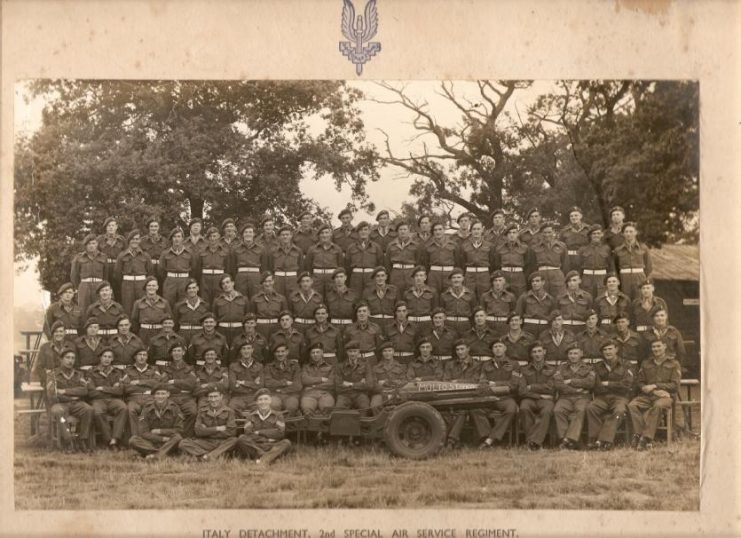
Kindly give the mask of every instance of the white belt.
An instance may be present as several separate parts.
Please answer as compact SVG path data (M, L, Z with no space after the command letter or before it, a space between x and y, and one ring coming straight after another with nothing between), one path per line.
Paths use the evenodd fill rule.
M523 360L519 360L517 361L520 366L524 366L528 364L528 361Z
M488 272L490 268L486 267L477 267L469 266L471 267L466 267L466 272L477 272L475 273L482 272Z
M296 317L293 322L304 324L315 324L317 320L313 319Z
M394 353L394 357L404 357L413 356L414 354L413 352L405 351L395 351Z
M568 250L567 253L569 255L574 256L578 254L578 251L576 250Z
M373 357L375 356L375 352L364 352L359 355L363 358L368 358Z
M169 277L178 278L185 278L189 276L189 272L167 272L167 276Z
M366 273L372 273L375 269L376 268L360 267L356 267L352 269L353 272Z
M350 319L331 318L330 321L331 324L349 325L352 324L352 320Z
M545 363L549 365L558 365L559 363L559 361L555 360L546 360Z
M623 268L625 269L620 269L620 273L630 273L635 274L642 273L644 272L644 268Z
M394 263L392 265L393 270L394 269L412 269L416 266L414 264Z
M613 322L612 321L612 320L608 318L604 318L606 319L602 319L600 323L604 325L608 325Z
M107 263L115 263L116 261L115 259L111 258L107 258Z
M648 330L649 330L649 326L641 325L640 326L636 326L636 331L640 332L644 332Z
M470 318L463 316L447 316L446 319L450 321L462 322L466 321L470 321Z
M238 267L237 272L243 273L247 272L252 273L259 273L261 268L257 267Z
M548 324L548 321L546 320L537 319L533 318L526 318L528 317L524 318L524 323L539 324Z
M185 324L187 325L180 325L180 329L183 330L198 330L202 329L202 326L200 325L189 325Z
M294 276L298 275L296 271L275 271L275 276L280 276L285 277Z
M451 271L455 268L452 266L430 265L430 270L439 271Z
M205 361L203 360L196 360L196 364L200 366L201 366L205 364ZM215 362L216 364L221 365L221 361L217 359Z
M256 321L257 324L271 324L278 323L278 318L257 318Z
M371 314L371 316L370 317L378 319L393 319L394 317L393 315L387 314Z
M582 274L589 275L603 275L607 274L607 270L605 269L584 269Z
M147 276L145 275L123 275L122 279L125 281L142 281L146 280Z
M539 266L539 270L558 270L562 269L560 267L552 266L547 266L543 265L545 266Z
M159 264L159 259L151 259L151 263L156 265Z
M431 316L427 315L423 316L408 316L408 320L410 321L417 322L431 321Z
M452 356L450 355L433 355L433 358L443 361L452 359Z
M583 358L582 360L587 363L591 364L595 364L602 361L602 359L596 358Z
M65 329L65 334L76 334L78 333L77 329Z
M313 267L312 272L316 274L331 274L337 269L335 268L314 268Z
M332 353L323 353L323 357L328 358L336 358L336 353L330 352Z
M100 334L109 335L113 335L117 334L117 329L99 329L98 333Z
M563 324L566 325L585 325L585 322L580 320L576 320L566 319L568 320L563 320Z
M139 324L140 328L147 329L158 329L162 328L162 324Z
M126 366L121 364L114 364L113 367L118 369L121 370L125 370Z
M230 328L238 328L243 326L242 322L220 322L217 324L221 327Z
M219 275L224 273L224 269L202 269L202 273L204 274L215 275Z
M166 366L168 365L168 361L160 360L158 360L154 363L158 366Z
M80 366L79 369L85 371L92 369L93 366L91 365L86 365L84 366Z
M473 359L480 362L486 362L492 360L492 358L491 356L481 355L475 355L477 356L472 356Z
M491 321L506 322L508 318L506 317L508 316L497 316L487 315L486 318L487 321Z
M521 267L501 267L501 270L507 272L523 272L523 268Z
M81 279L81 282L90 283L102 282L102 280L101 278L93 277L86 277Z

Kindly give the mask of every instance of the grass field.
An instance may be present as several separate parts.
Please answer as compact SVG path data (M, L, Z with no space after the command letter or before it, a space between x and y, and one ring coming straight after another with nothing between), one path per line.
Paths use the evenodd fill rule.
M481 452L471 449L445 453L431 460L417 462L391 457L383 445L354 447L340 446L321 447L303 446L267 469L241 460L200 463L177 457L161 462L144 462L130 450L114 454L103 451L90 455L70 455L29 446L23 436L28 428L16 421L15 496L16 509L77 509L346 508L435 508L659 510L699 510L699 440L675 441L670 448L658 443L651 452L636 452L625 448L603 453L548 450L534 453L518 448Z

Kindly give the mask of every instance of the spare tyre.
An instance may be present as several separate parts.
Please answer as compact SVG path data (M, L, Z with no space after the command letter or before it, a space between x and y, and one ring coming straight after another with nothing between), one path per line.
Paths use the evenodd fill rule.
M396 455L411 459L424 459L435 455L444 445L447 434L447 425L439 412L428 404L421 402L406 402L393 409L384 427L384 440L388 448Z

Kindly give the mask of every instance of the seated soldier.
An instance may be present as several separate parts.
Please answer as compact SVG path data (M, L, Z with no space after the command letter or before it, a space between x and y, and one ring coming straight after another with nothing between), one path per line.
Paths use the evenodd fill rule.
M374 379L376 383L375 388L375 392L371 398L370 405L373 408L379 408L387 398L389 394L405 385L408 381L406 366L398 362L395 358L396 353L394 345L391 341L383 342L379 347L378 352L381 359L373 368Z
M304 365L301 371L301 381L303 388L300 403L302 413L306 416L312 415L317 411L321 414L325 414L335 406L334 393L334 366L323 359L323 343L315 342L309 347L309 363Z
M204 364L196 370L197 383L193 391L194 396L197 400L198 409L208 406L206 391L210 389L213 385L217 386L222 394L222 401L223 405L227 405L229 399L226 395L229 385L228 372L226 368L219 365L217 349L211 348L204 348L202 355Z
M230 359L229 364L240 359L240 349L243 343L249 342L253 349L252 354L257 362L262 363L266 361L266 351L268 347L268 343L265 337L257 331L257 318L254 313L247 313L243 319L243 332L236 336L230 348Z
M271 390L273 410L284 411L287 416L297 414L299 407L299 396L302 390L299 361L288 359L288 348L285 343L279 342L272 349L274 360L265 366L264 373L264 386Z
M508 317L507 322L509 329L502 338L507 347L507 356L516 361L522 366L529 362L530 357L529 352L530 346L535 343L536 339L533 335L527 332L522 329L522 318L519 314L513 313Z
M60 366L49 372L46 385L47 401L50 406L51 421L59 424L60 437L73 451L88 452L92 450L91 424L94 416L93 408L83 400L88 394L88 384L82 372L73 368L76 360L75 351L68 349L62 353L60 360ZM78 439L73 440L66 416L73 416L79 419Z
M472 413L474 424L480 437L485 437L478 448L485 449L500 444L505 434L509 429L519 410L515 400L521 376L519 363L506 355L507 349L505 338L492 343L492 360L482 364L481 381L487 383L492 393L500 398L494 403L491 411L479 409ZM493 427L489 421L494 421Z
M528 449L533 450L540 450L549 430L551 417L553 413L555 389L553 378L556 369L545 363L545 348L537 342L530 346L529 351L530 363L522 368L518 392L521 398L520 407L520 414L526 437Z
M113 367L114 353L111 348L103 348L99 355L99 365L89 370L87 374L88 388L88 399L93 407L95 424L104 444L114 451L119 449L125 431L127 418L127 407L123 400L123 385L122 381L125 374L120 370ZM113 429L108 422L108 417L113 417Z
M423 338L418 341L417 345L418 357L408 364L407 376L410 381L426 381L430 380L437 381L441 381L443 377L443 362L437 359L432 356L432 343L428 338Z
M306 345L310 347L314 342L321 342L323 346L323 356L326 361L335 364L340 356L342 334L339 329L328 322L329 316L327 305L321 304L314 311L313 316L315 323L308 328L305 333Z
M437 307L431 311L432 319L432 328L426 336L430 341L432 345L432 356L441 361L451 360L453 358L455 341L459 338L455 331L446 325L446 315L444 309ZM412 357L407 357L407 363L412 360L414 353L412 353Z
M465 383L479 383L481 376L481 366L483 363L477 362L471 357L467 343L462 339L458 339L454 345L455 359L446 362L444 367L443 376L443 380L447 381ZM449 423L447 442L447 449L455 449L460 447L460 435L466 420L468 412L464 410L455 410L447 413L443 413L443 415Z
M549 318L550 327L539 334L539 340L543 345L546 351L546 356L552 365L555 362L561 363L567 359L567 351L577 340L570 331L564 329L564 320L560 310L555 310L550 313Z
M594 366L596 377L594 391L594 399L588 403L586 411L588 427L589 449L611 450L617 429L627 413L628 398L634 382L634 378L630 365L619 356L616 342L612 340L606 340L601 347L601 352L604 360Z
M172 316L166 316L162 321L162 330L155 335L149 340L148 353L150 363L158 366L165 366L169 359L169 351L175 342L185 346L185 338L175 332L175 323Z
M558 435L561 440L560 449L574 449L578 447L585 417L587 404L591 401L595 378L595 374L593 368L583 360L583 350L575 343L567 350L567 361L559 366L553 378L558 394L558 399L554 407L554 413Z
M216 385L212 385L207 390L208 406L200 409L196 418L194 431L195 437L181 440L178 446L181 451L188 455L196 457L203 461L219 458L231 452L237 444L236 432L237 428L235 412L223 404L223 395L221 389Z
M335 383L337 396L336 409L356 409L361 410L361 415L366 415L370 405L370 394L374 387L373 373L369 361L361 358L360 343L352 339L344 345L347 356L347 360L337 365Z
M138 416L142 408L153 401L151 394L151 390L163 380L163 376L153 367L148 365L148 354L147 349L141 348L134 355L134 364L126 368L124 377L122 381L124 386L124 394L126 401L128 410L130 431L131 435L138 435Z
M171 385L163 383L153 388L153 402L142 409L139 419L138 429L139 435L129 438L129 446L147 459L159 459L168 455L183 440L184 417L178 405L170 400Z
M285 438L285 422L280 412L271 409L272 398L269 389L262 388L257 391L256 396L257 409L245 415L246 421L244 428L244 434L240 435L237 441L237 449L242 455L254 459L257 464L268 465L289 450L291 445L290 441Z
M47 376L49 372L59 367L61 362L61 356L65 351L70 350L74 351L74 342L66 338L66 331L64 323L59 320L53 322L49 328L51 339L41 345L31 372L31 381L40 383L42 387L46 387Z
M643 361L638 372L636 382L640 392L628 405L634 434L630 446L639 450L649 449L653 447L653 441L662 410L669 408L673 405L673 400L679 390L681 378L681 370L680 363L674 358L667 354L667 345L661 340L654 340L651 344L651 357Z
M183 431L183 437L189 437L193 435L197 408L196 401L193 395L197 382L197 377L193 367L185 362L185 345L181 343L174 343L169 350L169 359L165 366L159 366L159 372L163 377L162 382L167 384L170 392L169 401L177 405L184 418Z
M237 357L230 362L229 372L230 407L238 414L250 409L254 408L256 391L263 387L263 364L254 357L255 347L252 341L244 341L239 347Z
M216 330L217 322L214 314L209 312L205 314L201 317L201 324L203 329L192 337L186 355L186 362L195 366L203 366L203 351L207 348L211 348L216 349L219 357L228 357L229 350L226 337Z

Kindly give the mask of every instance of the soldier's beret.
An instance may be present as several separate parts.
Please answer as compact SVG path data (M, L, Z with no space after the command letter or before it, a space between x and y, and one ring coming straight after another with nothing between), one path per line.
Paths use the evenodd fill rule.
M394 226L394 229L398 231L399 228L403 226L410 227L411 227L410 223L408 221L404 220L400 221Z
M187 291L187 288L194 284L197 286L198 286L198 282L195 278L191 277L189 277L186 282L185 290L186 289Z
M268 214L268 215L263 216L263 217L260 221L260 225L263 226L267 222L274 222L274 218L273 216Z
M551 312L548 317L550 323L558 318L562 318L563 316L560 310L556 309Z
M171 392L171 386L166 383L160 383L155 386L151 389L152 394L153 394L159 391L165 391L169 393Z
M654 318L660 313L668 314L667 311L663 307L659 307L652 315L652 318Z
M457 339L454 343L454 347L463 346L461 345L468 346L467 342L464 339L460 338L462 339Z
M315 315L317 311L322 309L326 311L328 311L328 307L324 304L323 303L316 306L313 311L312 314Z
M136 343L135 345L134 343L133 355L135 356L142 352L147 353L148 353L148 351L146 347L142 344ZM174 345L170 347L172 348L176 345Z
M460 223L460 220L464 218L468 218L470 220L472 216L471 213L467 212L463 212L465 213L461 213L456 219L456 223Z
M57 295L61 295L66 291L71 289L74 290L74 287L72 283L68 282L66 282L59 287L57 291Z
M382 266L377 266L373 271L371 277L374 278L376 277L379 272L386 272L386 268Z
M60 354L60 358L66 356L66 355L71 353L72 355L76 357L77 353L75 349L66 344L65 344L62 349L61 353Z
M268 271L264 271L263 273L262 271L260 278L260 282L263 283L268 277L272 277L274 276L272 272Z
M293 233L293 230L291 226L287 225L282 225L278 231L278 234L281 234L286 231L290 233Z
M246 221L240 226L239 233L243 235L245 230L249 228L253 230L255 229L255 225L254 222L250 221Z
M215 383L210 383L206 388L206 395L212 394L212 393L216 392L223 395L223 390L219 385Z
M299 273L296 280L297 283L300 283L302 279L307 278L312 278L312 276L309 272L305 271L301 271L303 272L299 272Z
M612 216L613 213L617 212L621 212L625 215L625 211L623 207L621 206L615 206L610 209L609 215Z
M492 218L498 214L504 216L505 214L503 210L504 209L495 209L492 213Z
M425 344L432 344L431 340L430 339L426 337L422 337L417 343L416 348L418 351L422 345Z
M492 281L497 278L502 278L506 279L506 277L505 273L501 270L496 270L498 271L495 271L491 274L490 279Z
M176 227L172 229L168 235L168 239L171 240L175 234L179 233L182 235L184 235L184 231L180 227Z
M145 226L148 228L153 223L158 223L159 225L159 220L157 217L151 216L153 217L149 217L145 222Z
M219 230L214 226L210 226L207 230L205 235L208 237L214 234L219 234Z
M245 314L243 318L243 322L252 321L256 321L257 317L254 313L249 312Z
M591 236L594 232L601 231L599 232L603 231L602 227L598 224L594 224L588 228L588 236Z
M580 275L578 271L574 270L570 270L566 275L565 277L565 281L568 282L571 278L576 277L580 277Z
M358 341L354 340L349 340L345 345L345 350L360 350L360 345Z
M575 342L572 342L566 346L566 351L570 351L574 349L579 349L577 350L583 351L578 342L574 341Z
M445 308L439 307L434 307L431 312L431 316L433 316L441 313L447 315L444 309Z
M51 325L50 329L50 333L53 334L56 330L60 328L65 329L65 325L64 324L61 320L57 320Z
M157 283L158 283L157 278L153 276L149 276L145 279L144 284L145 288L149 283L153 281Z
M111 284L107 281L101 281L96 287L96 294L99 294L102 289L107 288L105 287L111 288Z
M113 349L107 346L103 346L97 353L97 357L101 357L105 352L109 352L113 353Z
M369 304L365 301L361 300L354 304L353 310L356 314L360 308L365 307L369 308Z
M117 328L119 326L120 322L126 320L126 321L130 321L130 319L126 314L122 314L117 318L115 323Z
M555 227L554 223L553 223L549 221L546 221L540 226L539 231L539 232L543 232L545 230L549 228L554 229Z
M341 210L339 214L338 213L338 218L342 218L342 216L346 214L352 216L352 213L350 209L346 208L342 210Z
M451 278L452 280L452 277L457 275L464 276L464 273L462 269L455 267L448 276L449 281Z
M251 341L245 341L241 343L237 349L238 352L240 352L242 348L243 348L247 346L254 348L254 343Z
M319 234L325 229L330 231L331 233L333 230L332 226L328 223L324 222L318 227L317 232Z
M108 224L112 222L117 223L117 219L115 217L109 216L104 220L103 225L104 229Z
M175 316L171 313L164 312L160 322L163 323L166 321L175 321L174 317Z
M412 277L416 276L418 273L423 272L426 274L427 273L427 269L423 266L419 265L415 267L412 272Z
M619 280L619 276L615 273L613 272L609 272L611 273L607 273L603 278L603 283L607 284L608 279L613 278L613 277Z
M217 358L219 357L219 353L217 349L215 347L211 346L207 346L201 350L201 357L205 357L206 353L210 351L212 351L216 354Z
M172 351L177 348L181 348L185 351L187 347L185 343L179 342L175 342L169 346L168 351L168 355L171 355Z
M228 217L222 221L221 227L222 231L227 225L231 224L236 226L236 222L234 218Z
M321 341L315 341L309 346L308 351L310 352L315 349L319 349L323 351L324 350L324 346Z
M508 343L507 339L503 336L493 341L490 347L492 347L496 344L501 344L505 346L505 348L508 344Z
M583 212L580 207L576 206L571 206L573 207L569 208L568 213L570 214L574 212L579 212L577 213L583 214Z
M365 228L369 228L370 226L370 224L366 221L360 221L355 227L355 231L359 231Z
M538 341L534 342L528 346L528 354L530 355L534 349L538 348L539 347L545 349L544 344Z
M195 224L199 224L203 225L203 223L202 219L198 218L195 218L189 221L188 227L190 228Z
M507 318L507 323L510 323L513 318L518 317L522 318L522 316L516 312L513 312L509 314Z
M585 314L585 319L587 319L592 316L598 316L598 313L593 309L589 309Z
M420 226L423 219L427 218L431 220L432 217L428 214L421 214L417 219L417 225Z
M393 342L389 341L383 341L378 347L376 352L380 353L385 349L394 349L394 345Z
M86 245L90 242L93 241L97 241L97 238L95 234L88 234L84 237L83 241L83 245L87 246Z
M526 218L529 219L532 214L535 213L540 213L539 209L536 207L532 208L526 213Z
M332 273L332 279L334 279L337 275L342 274L347 275L347 273L345 269L343 268L336 268Z
M509 233L510 231L514 230L518 230L518 228L517 224L513 223L510 223L504 227L504 232L503 232L505 235Z
M141 232L137 229L133 229L126 235L126 239L127 243L130 243L132 239L136 236L141 236Z
M210 312L206 312L201 316L199 320L201 323L208 319L212 319L212 320L216 321L216 317L214 313Z
M612 322L616 324L618 320L624 319L629 321L630 319L628 314L624 312L619 312L612 320Z
M255 393L255 399L260 398L258 397L266 395L271 397L271 393L269 389L265 388L259 388Z
M528 278L528 282L532 282L533 279L537 277L544 279L544 274L539 271L534 271L534 272L530 274Z
M601 350L608 346L616 346L617 348L617 342L613 339L609 338L611 339L606 339L602 342L600 346L600 350Z
M287 316L291 317L292 320L293 318L293 316L291 312L287 310L283 310L279 312L278 316L277 316L279 320L284 317Z
M647 278L641 282L640 287L651 285L654 285L653 279L649 278Z
M313 218L313 213L310 211L304 211L298 215L298 217L299 221L303 219L305 216L309 216Z
M384 214L386 217L390 217L390 214L388 210L383 210L379 212L376 217L376 221L379 221L382 216L383 218Z
M403 301L397 301L394 306L394 310L395 312L400 308L404 307L404 308L408 307L407 303L406 302L402 300Z
M626 228L631 227L635 229L637 229L637 225L636 223L632 221L627 221L629 222L626 222L622 225L621 232L624 232Z

